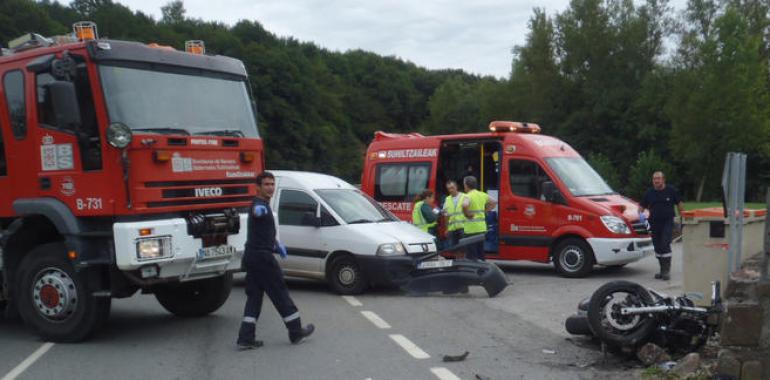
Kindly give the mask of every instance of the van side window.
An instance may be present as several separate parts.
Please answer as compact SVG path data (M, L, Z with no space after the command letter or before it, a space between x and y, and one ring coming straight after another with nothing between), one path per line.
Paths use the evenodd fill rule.
M313 198L303 191L291 190L281 190L278 209L278 219L280 225L284 225L303 226L303 218L306 213L310 213L315 214L318 204Z
M26 122L26 102L24 86L24 77L22 71L18 70L7 72L3 79L3 84L12 132L17 140L25 137L27 129Z
M511 189L514 195L530 198L541 199L541 191L542 183L551 179L545 172L536 162L524 160L518 160L514 159L509 161L509 179Z
M409 201L428 187L431 170L431 163L405 163L403 164L377 164L375 184L375 198L379 201Z

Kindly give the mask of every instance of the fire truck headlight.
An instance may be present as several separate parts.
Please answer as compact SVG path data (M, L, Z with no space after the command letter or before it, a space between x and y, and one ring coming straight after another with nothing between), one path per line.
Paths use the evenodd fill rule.
M405 254L406 250L404 248L403 244L399 243L386 243L388 244L383 244L379 246L376 254L378 256L390 256L401 255Z
M170 237L163 237L159 238L139 239L136 244L136 252L138 260L146 260L157 259L171 256L171 241Z
M625 221L620 218L613 216L606 215L601 217L601 220L607 229L612 232L616 234L629 234L631 233L630 229Z
M112 123L107 129L106 134L107 140L110 145L118 149L122 149L129 145L132 139L132 132L130 128L124 124L120 123Z

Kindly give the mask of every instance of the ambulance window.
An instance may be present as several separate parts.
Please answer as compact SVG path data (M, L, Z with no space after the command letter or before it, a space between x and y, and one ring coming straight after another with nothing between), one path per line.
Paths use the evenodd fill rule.
M377 166L375 190L375 198L379 201L408 201L428 187L430 177L431 167L431 163L406 163L404 164L381 164Z
M509 160L509 178L511 190L514 195L530 198L541 199L540 191L542 183L551 180L545 172L536 162L523 160Z
M303 191L293 190L282 190L280 195L278 213L279 224L284 225L303 226L302 219L303 221L304 214L309 212L315 215L318 204L313 198Z
M3 83L11 126L12 131L17 140L26 137L26 105L24 89L24 79L23 74L19 69L5 74Z

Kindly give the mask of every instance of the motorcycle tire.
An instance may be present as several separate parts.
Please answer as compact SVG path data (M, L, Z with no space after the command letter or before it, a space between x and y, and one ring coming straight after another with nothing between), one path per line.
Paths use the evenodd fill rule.
M620 315L620 308L626 306L649 306L653 304L652 298L648 291L640 285L629 281L613 281L602 286L593 293L587 311L588 323L594 335L602 341L611 346L622 347L637 347L648 342L657 326L657 321L651 314L644 314L628 316ZM617 300L612 296L616 294L627 294L623 300Z

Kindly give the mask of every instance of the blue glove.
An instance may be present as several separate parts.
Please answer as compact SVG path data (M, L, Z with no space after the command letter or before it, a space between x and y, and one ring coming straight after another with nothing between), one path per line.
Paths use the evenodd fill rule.
M281 242L277 241L276 242L276 247L277 251L282 259L286 259L288 256L286 247Z
M639 212L639 221L640 223L644 223L646 222L646 218L644 213L643 212Z

